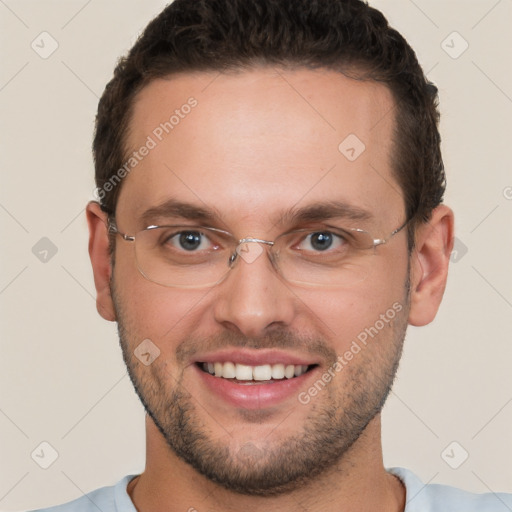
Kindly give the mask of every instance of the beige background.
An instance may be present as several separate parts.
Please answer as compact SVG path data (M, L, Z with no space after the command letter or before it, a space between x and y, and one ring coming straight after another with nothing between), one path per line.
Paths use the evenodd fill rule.
M53 504L74 498L101 485L113 484L127 473L141 471L144 463L143 411L126 375L118 347L115 326L102 320L95 311L93 282L86 249L87 237L83 207L93 194L93 170L90 148L96 105L118 56L130 48L143 26L165 6L163 0L0 1L1 67L0 71L1 141L0 223L2 238L0 285L1 319L0 392L0 510L11 511ZM435 323L422 329L410 329L398 380L383 413L385 465L412 468L424 481L453 484L477 492L505 490L512 493L512 270L512 174L510 169L512 85L510 64L512 0L444 1L418 0L374 1L416 49L423 67L440 88L444 153L449 182L446 202L455 208L459 254L454 259L445 300ZM45 60L30 47L34 39L39 52L51 50L51 39L38 35L45 30L58 42L58 49ZM38 446L46 440L59 454L49 469L42 469L34 460L50 462L51 448ZM39 261L48 245L41 238L48 237L58 252L48 252L46 262ZM448 466L460 461L465 449L470 457L456 470ZM440 453L455 440L458 444L443 458ZM453 59L463 48L466 40L469 46L463 54Z

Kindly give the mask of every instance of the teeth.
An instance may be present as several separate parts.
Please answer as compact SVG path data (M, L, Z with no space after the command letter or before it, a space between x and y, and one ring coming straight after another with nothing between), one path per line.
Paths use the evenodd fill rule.
M238 370L233 363L228 362L223 364L222 377L227 378L238 378Z
M269 380L272 378L272 373L271 366L269 365L264 365L260 366L255 366L252 371L253 375L253 379L256 380L260 381Z
M236 380L253 380L253 371L251 366L244 365L240 364L236 364L235 369L236 367ZM224 369L223 378L229 378L229 372L227 376L225 371L226 367L233 363L224 363Z
M272 366L272 378L275 379L283 379L285 375L285 368L283 364L277 364Z
M294 377L294 373L295 367L294 365L287 365L284 370L284 376L289 379Z
M302 375L307 371L308 365L287 365L281 364L252 366L227 362L223 363L219 362L214 363L202 363L203 370L215 376L230 379L236 379L242 381L249 381L253 380L258 381L280 380L285 378L288 379Z
M307 368L307 366L296 365L295 367L294 365L294 376L299 376L305 372Z

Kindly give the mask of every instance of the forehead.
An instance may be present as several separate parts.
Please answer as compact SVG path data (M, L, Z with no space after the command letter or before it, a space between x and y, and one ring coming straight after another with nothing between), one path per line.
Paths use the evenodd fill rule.
M117 215L133 224L146 210L171 198L213 210L221 217L249 222L255 226L296 205L334 201L342 201L370 211L377 219L403 210L401 191L391 172L391 155L394 118L394 103L390 91L380 83L354 80L334 71L297 69L293 70L265 67L234 73L187 73L153 81L140 92L135 101L127 142L130 171L120 192Z

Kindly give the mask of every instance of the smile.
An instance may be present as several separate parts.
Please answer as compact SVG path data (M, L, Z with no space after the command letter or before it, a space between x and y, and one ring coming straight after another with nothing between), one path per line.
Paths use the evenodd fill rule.
M263 382L271 382L275 380L290 379L299 377L311 369L314 365L299 365L279 363L275 364L252 365L238 364L227 362L206 362L198 363L199 368L205 372L216 377L240 381L240 383Z

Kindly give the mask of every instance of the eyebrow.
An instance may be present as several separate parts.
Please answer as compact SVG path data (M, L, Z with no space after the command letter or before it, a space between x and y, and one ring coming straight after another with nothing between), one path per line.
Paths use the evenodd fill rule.
M315 203L299 208L293 207L278 216L275 225L285 225L324 221L331 219L342 219L358 221L368 221L374 218L373 214L368 211L357 206L340 201L328 201ZM186 202L170 199L158 205L145 210L140 217L145 226L155 223L159 219L166 219L175 218L211 223L222 218L216 210Z
M144 211L141 216L141 221L146 225L154 223L155 219L166 218L178 218L206 222L206 221L210 222L220 216L215 211L189 203L180 201L174 199L170 199L158 205L150 208Z
M323 221L331 219L344 219L358 221L368 221L373 219L374 215L369 211L354 205L340 201L328 201L315 203L301 208L292 208L288 210L280 216L278 223L284 224L314 222Z

